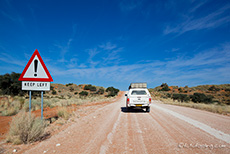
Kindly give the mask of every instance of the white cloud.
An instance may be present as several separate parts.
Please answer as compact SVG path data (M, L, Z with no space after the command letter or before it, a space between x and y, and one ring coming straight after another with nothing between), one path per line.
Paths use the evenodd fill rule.
M192 13L194 12L202 6L208 1L206 0L201 1L197 0L199 1L195 1L192 3L196 3L195 6L190 9L189 12Z
M88 52L89 56L88 60L87 60L90 65L90 67L94 67L99 64L99 61L94 61L93 59L96 55L100 53L101 52L96 49L98 48L94 48L92 49L87 49L86 51Z
M91 49L87 49L86 51L89 55L87 62L88 62L91 68L97 67L106 66L110 64L114 64L116 65L121 63L122 61L122 57L121 59L119 53L123 51L123 48L121 47L119 47L115 44L110 43L112 42L107 42L107 43L99 45L96 47Z
M195 18L190 15L186 18L186 20L181 23L180 23L175 26L175 24L166 27L163 33L166 35L172 33L177 33L180 35L186 32L194 30L198 30L215 28L228 23L230 22L230 15L225 13L230 10L230 5L227 5L203 17L199 18Z
M122 52L123 48L116 48L118 49L110 50L107 52L107 56L105 57L103 57L103 61L105 65L113 63L111 64L118 64L122 61L122 57L121 59L119 53Z
M83 68L63 70L51 69L52 74L59 76L67 76L76 77L79 79L84 79L93 80L95 79L99 82L108 82L125 83L145 81L145 82L159 84L165 82L173 84L184 85L193 85L205 83L217 84L222 83L230 82L229 76L230 74L230 66L229 61L230 57L229 54L230 44L226 43L220 47L204 51L189 58L180 57L173 59L169 61L153 61L134 64L126 65L102 66L95 68Z
M24 66L25 64L25 62L14 57L6 53L1 53L0 56L0 61L2 61L9 64L12 64L20 66Z
M77 67L78 62L77 64L78 59L76 58L71 58L68 65L67 66L68 68L72 68Z
M57 61L63 63L68 62L65 57L66 53L68 53L71 47L72 43L74 40L74 38L76 34L76 27L75 23L72 27L73 30L72 35L64 45L58 44L57 43L53 45L60 49L60 59Z
M116 48L117 46L117 45L110 43L112 42L108 42L105 44L99 45L99 47L105 50L112 50Z

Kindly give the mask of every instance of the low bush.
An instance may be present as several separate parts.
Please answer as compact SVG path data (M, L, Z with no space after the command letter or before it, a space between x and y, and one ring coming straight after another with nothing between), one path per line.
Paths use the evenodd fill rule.
M194 94L190 96L191 100L196 103L198 102L199 103L203 102L204 103L208 104L209 103L213 103L213 96L209 95L206 96L205 94L201 93L194 93Z
M169 98L173 97L172 96L172 94L168 93L165 95Z
M73 89L75 88L71 87L69 88L70 92L73 92L75 90Z
M107 97L113 97L117 95L119 91L120 90L113 87L109 87L106 89L106 93L107 91L108 93Z
M186 102L190 101L190 97L189 99L188 95L184 94L174 94L173 93L172 98L174 101L177 100L181 102Z
M161 87L163 87L158 91L170 91L171 90L168 85L167 83L162 83Z
M88 92L87 91L83 91L78 94L81 96L87 96L88 94Z
M96 91L96 87L91 85L90 83L89 85L85 85L84 90Z
M214 86L212 86L207 90L212 91L220 91L220 88L218 88L213 85Z
M52 95L56 95L58 93L54 90L52 90Z
M10 129L7 135L6 140L8 142L10 142L14 144L19 144L23 143L25 144L37 141L41 139L44 135L46 125L45 122L40 119L40 117L37 117L36 119L35 115L27 113L23 111L24 112L21 112L16 116L13 118L10 124Z
M102 94L100 95L104 94L104 90L105 89L101 88L95 93L98 94Z
M73 83L69 83L65 85L67 86L65 87L71 86L69 85L73 85Z
M183 89L181 87L177 90L182 93L183 91Z

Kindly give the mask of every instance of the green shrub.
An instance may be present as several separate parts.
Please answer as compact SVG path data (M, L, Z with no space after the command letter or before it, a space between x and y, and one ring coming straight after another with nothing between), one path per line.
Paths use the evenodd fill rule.
M76 95L79 93L77 92L73 93Z
M21 82L19 81L18 80L20 76L20 74L18 73L13 72L10 74L0 75L0 84L1 94L6 95L13 95L13 96L17 95L21 94L19 95L23 95L27 92L21 90Z
M177 90L180 92L183 92L183 89L181 87Z
M218 88L213 85L214 86L212 86L207 90L212 91L220 91L220 88Z
M65 87L71 86L69 85L73 85L73 83L69 83L65 85L67 86Z
M190 101L190 97L189 99L188 95L184 94L173 94L172 98L174 101L177 100L181 102L186 102Z
M10 142L15 144L19 144L23 143L25 144L37 141L41 139L44 134L45 128L46 127L45 122L40 119L40 117L38 117L36 118L34 114L29 115L31 114L24 112L20 112L18 115L13 118L10 125L10 129L7 135L7 139L6 137L7 142Z
M210 95L206 96L205 94L201 93L194 93L194 94L190 96L193 102L197 103L197 102L201 103L202 102L207 104L208 103L213 103L212 98L213 100L213 96Z
M168 93L165 95L169 98L173 97L172 96L172 94Z
M88 94L88 92L87 91L83 91L78 94L81 96L87 96Z
M54 90L54 87L52 86L50 86L50 90Z
M54 90L52 90L52 95L56 95L58 93Z
M96 93L97 94L102 94L100 95L104 94L104 88L100 88Z
M158 91L170 91L170 88L169 88L167 83L162 83L161 87L163 87Z
M117 95L119 91L120 90L113 87L109 87L106 89L106 93L107 91L108 93L107 97L113 97Z
M91 85L90 83L89 85L85 85L84 90L96 91L96 87Z
M73 89L75 88L71 87L68 89L72 92L75 90Z

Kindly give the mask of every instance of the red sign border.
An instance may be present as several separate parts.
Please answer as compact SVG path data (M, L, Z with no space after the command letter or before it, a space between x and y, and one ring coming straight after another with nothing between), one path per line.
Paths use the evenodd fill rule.
M18 80L21 81L37 81L52 82L53 80L53 79L50 74L46 66L39 53L37 49L36 49L32 56L31 57L29 61L23 71L21 75ZM37 54L37 56L41 64L44 69L46 74L47 74L48 78L24 78L24 76L29 67L34 59Z

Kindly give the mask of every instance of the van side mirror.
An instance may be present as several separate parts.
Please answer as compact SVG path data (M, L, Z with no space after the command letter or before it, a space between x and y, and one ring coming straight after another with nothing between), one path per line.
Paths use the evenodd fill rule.
M124 95L127 96L127 94Z

